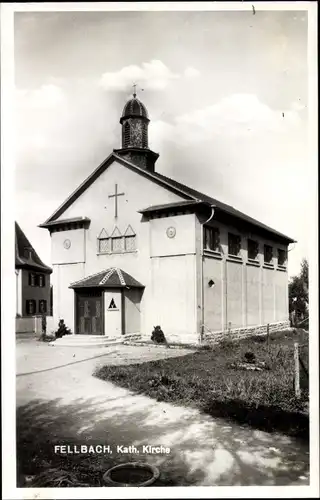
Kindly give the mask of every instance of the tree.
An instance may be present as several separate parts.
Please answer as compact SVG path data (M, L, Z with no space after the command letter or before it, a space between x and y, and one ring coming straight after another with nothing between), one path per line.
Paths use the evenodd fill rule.
M292 323L296 325L303 320L308 317L309 290L309 280L308 276L309 274L308 261L303 257L301 264L300 272L299 275L292 277L289 284L289 309L290 315L292 319Z

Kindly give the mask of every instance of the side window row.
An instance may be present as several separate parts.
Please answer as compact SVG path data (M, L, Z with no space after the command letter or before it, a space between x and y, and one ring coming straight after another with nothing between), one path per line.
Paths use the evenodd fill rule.
M209 251L220 252L220 233L218 228L204 226L203 241L204 249ZM228 233L228 256L237 257L240 255L241 247L241 236L232 233ZM247 239L248 256L248 260L253 261L257 260L259 252L259 243L252 239ZM264 264L272 264L273 258L273 247L265 243L264 248ZM285 267L287 260L287 251L283 249L277 249L278 266Z
M42 314L47 312L47 301L45 300L39 300L38 303L38 311L37 309L37 305L36 300L32 299L28 299L30 300L26 300L26 314L29 315Z
M44 287L45 285L45 275L43 274L29 273L29 286L36 287Z

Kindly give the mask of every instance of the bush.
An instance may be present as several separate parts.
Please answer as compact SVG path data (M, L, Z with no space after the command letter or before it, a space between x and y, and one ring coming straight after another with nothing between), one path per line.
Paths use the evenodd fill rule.
M159 326L155 326L151 336L151 340L156 343L159 344L167 344L167 342L164 334L161 328L161 326L157 325Z
M66 327L66 326L63 319L60 319L59 322L58 326L58 330L55 332L55 336L56 338L60 338L64 336L64 335L68 335L72 333L70 329Z

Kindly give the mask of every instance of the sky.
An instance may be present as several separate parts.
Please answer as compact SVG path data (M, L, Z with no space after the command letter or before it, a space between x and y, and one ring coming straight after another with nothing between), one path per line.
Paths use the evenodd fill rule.
M116 148L120 147L121 129L119 122L123 107L132 92L132 84L137 82L137 95L147 107L151 119L149 137L149 147L160 154L156 167L157 171L189 185L238 209L296 240L297 244L289 246L289 276L299 273L301 259L308 256L309 227L306 221L308 216L310 180L308 161L308 73L307 46L308 19L305 11L261 11L257 7L255 11L135 12L15 12L15 94L17 139L15 181L16 219L44 262L50 265L50 237L47 230L38 228L92 171Z

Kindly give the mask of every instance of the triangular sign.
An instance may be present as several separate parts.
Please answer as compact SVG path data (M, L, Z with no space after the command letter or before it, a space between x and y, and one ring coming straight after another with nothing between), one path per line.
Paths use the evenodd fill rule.
M117 309L117 307L115 303L113 297L109 305L108 309Z

